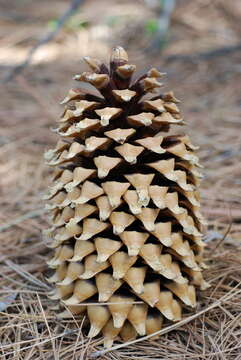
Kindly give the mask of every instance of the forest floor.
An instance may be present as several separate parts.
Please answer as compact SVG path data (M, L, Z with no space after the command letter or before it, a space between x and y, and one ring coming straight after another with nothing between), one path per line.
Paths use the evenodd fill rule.
M201 186L202 210L208 222L205 238L206 246L205 255L208 268L205 272L205 278L212 284L209 289L198 294L198 307L189 314L196 314L212 305L210 309L198 316L155 339L141 341L102 355L101 359L170 359L241 360L241 354L241 196L241 133L240 129L241 101L240 89L241 77L241 50L219 53L214 53L214 49L236 46L240 40L241 2L235 1L215 0L180 1L174 12L163 51L155 53L148 47L155 33L157 13L154 1L106 1L89 0L84 3L74 17L69 20L54 39L37 50L30 67L7 83L1 84L0 95L1 106L0 165L1 200L0 231L0 358L4 360L42 359L47 360L89 359L94 352L102 349L101 339L88 340L81 332L82 323L75 318L61 321L56 317L53 304L47 297L48 286L44 277L49 251L42 240L41 231L48 226L42 198L50 180L50 171L43 160L43 153L56 142L56 136L50 131L61 113L60 101L73 85L72 77L85 68L79 61L84 54L107 59L113 46L120 45L127 49L131 63L137 63L138 68L155 66L167 73L167 84L164 89L174 89L176 97L182 100L181 109L187 124L185 128L195 144L200 146L199 154L205 175ZM0 67L2 80L15 65L24 60L29 50L40 37L55 26L56 21L68 6L69 2L64 0L41 1L25 0L0 1L2 33L0 37Z

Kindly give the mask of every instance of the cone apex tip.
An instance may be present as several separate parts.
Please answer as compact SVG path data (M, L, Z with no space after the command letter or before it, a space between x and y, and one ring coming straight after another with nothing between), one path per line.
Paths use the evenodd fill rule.
M126 51L125 51L123 47L119 46L112 48L111 59L111 61L124 62L128 62L128 55Z

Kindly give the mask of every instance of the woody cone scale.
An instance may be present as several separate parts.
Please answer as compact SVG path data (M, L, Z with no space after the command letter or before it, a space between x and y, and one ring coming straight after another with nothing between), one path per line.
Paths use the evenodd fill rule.
M93 92L79 88L71 89L62 102L66 107L55 132L61 137L55 148L44 153L47 163L55 168L54 180L46 196L48 202L46 206L50 214L51 228L44 232L54 253L48 263L54 274L47 280L55 286L49 295L51 299L60 300L63 311L57 316L61 318L86 315L89 338L103 334L105 347L110 347L115 339L119 337L126 341L158 331L168 320L177 321L181 319L183 307L196 307L196 288L204 289L209 286L202 277L203 259L202 225L204 221L200 211L200 202L198 188L201 177L198 158L195 154L196 148L186 134L167 135L169 129L184 125L178 106L179 102L172 92L160 93L162 73L153 68L139 78L133 80L136 66L128 63L128 55L122 47L113 48L109 67L100 61L88 57L84 58L91 70L73 78L79 82L85 82L95 88Z

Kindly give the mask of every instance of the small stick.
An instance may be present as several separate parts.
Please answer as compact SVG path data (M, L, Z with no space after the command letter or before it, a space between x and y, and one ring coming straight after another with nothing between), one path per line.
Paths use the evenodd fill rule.
M160 15L158 21L158 26L157 31L154 38L151 43L145 50L146 52L151 51L159 50L160 48L163 44L165 40L170 24L171 17L176 5L176 0L165 0L161 3L163 4L162 6Z
M4 84L5 83L11 80L17 75L21 72L22 72L24 68L28 66L38 48L52 40L57 34L62 27L68 19L70 17L71 17L81 4L84 0L72 0L71 4L70 5L66 11L59 19L54 30L49 32L42 37L30 50L25 60L21 63L12 69L3 80Z
M187 61L195 63L201 60L209 60L216 57L222 56L226 56L231 55L241 50L241 43L237 43L236 45L227 46L219 47L220 48L210 50L210 51L193 54L181 55L183 54L168 55L170 56L165 57L165 61L169 62L176 61Z
M215 247L214 246L213 251L215 251L226 238L227 236L230 232L233 224L232 219L231 219L227 229L223 236L222 237L217 243Z

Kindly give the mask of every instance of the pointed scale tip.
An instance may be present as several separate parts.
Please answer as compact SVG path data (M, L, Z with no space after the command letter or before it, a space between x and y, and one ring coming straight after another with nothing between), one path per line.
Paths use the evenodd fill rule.
M98 72L100 71L101 62L98 59L92 58L88 56L84 56L82 59L93 71Z
M95 326L96 325L91 325L89 332L87 336L90 338L97 336L101 329Z
M62 302L66 305L75 305L79 304L80 300L79 299L76 295L72 295L71 297L65 300L62 300Z

